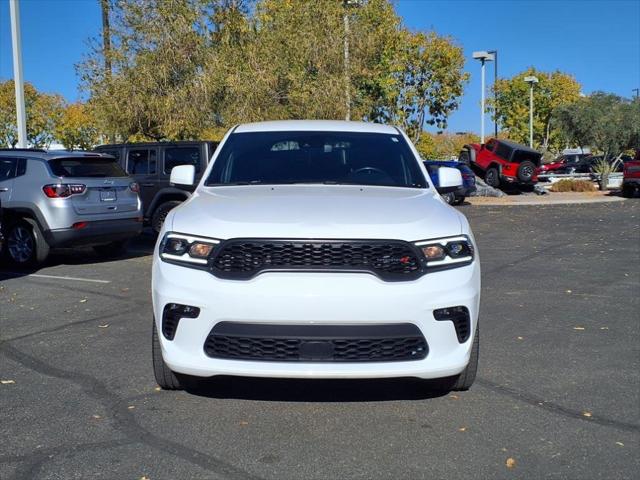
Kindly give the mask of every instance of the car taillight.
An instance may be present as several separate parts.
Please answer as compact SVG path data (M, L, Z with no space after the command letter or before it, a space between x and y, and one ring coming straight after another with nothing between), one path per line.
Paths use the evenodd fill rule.
M135 193L139 193L140 191L139 184L136 182L131 182L129 186L130 190Z
M86 189L86 185L82 184L51 184L43 186L43 191L47 197L52 198L66 198L75 195L83 194Z

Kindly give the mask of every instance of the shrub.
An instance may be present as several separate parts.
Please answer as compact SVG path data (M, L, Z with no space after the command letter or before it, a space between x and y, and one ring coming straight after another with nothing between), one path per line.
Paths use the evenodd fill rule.
M562 179L552 185L550 189L553 192L591 192L596 191L596 187L591 181L587 180L580 180Z

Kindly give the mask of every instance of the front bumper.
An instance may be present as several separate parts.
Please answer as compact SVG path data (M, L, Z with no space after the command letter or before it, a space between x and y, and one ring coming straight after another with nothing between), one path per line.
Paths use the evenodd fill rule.
M202 377L221 375L294 378L373 378L404 377L437 378L460 374L468 364L474 333L463 343L459 343L453 322L434 320L433 309L465 305L470 311L471 333L476 331L480 293L480 271L478 259L468 266L427 274L414 281L402 282L385 282L372 275L364 273L302 272L280 272L264 273L248 281L219 279L206 272L163 262L154 256L152 284L153 307L157 331L162 332L161 318L164 307L170 302L198 307L200 311L198 318L181 318L173 340L168 340L160 333L159 337L164 360L172 371ZM428 356L421 360L382 362L287 362L235 360L212 358L204 353L204 344L213 326L222 322L302 325L366 325L408 323L416 325L425 337L429 350Z
M136 236L140 234L143 226L140 217L135 217L113 220L105 220L88 222L86 226L78 229L72 228L49 230L44 232L45 239L50 247L67 247L83 245L91 245L106 244L115 241L125 240Z

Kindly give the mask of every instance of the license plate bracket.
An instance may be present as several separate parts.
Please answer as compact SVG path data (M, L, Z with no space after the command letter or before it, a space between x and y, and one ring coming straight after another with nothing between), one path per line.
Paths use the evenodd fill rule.
M103 202L113 202L117 200L117 195L115 190L113 189L102 189L104 190L100 190L100 200Z

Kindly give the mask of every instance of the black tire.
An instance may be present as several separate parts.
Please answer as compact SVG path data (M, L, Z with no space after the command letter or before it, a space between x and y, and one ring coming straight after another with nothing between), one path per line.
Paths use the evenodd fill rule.
M626 198L631 198L633 197L635 192L635 188L631 185L624 185L622 189L622 195Z
M536 171L536 167L534 163L530 161L523 161L518 167L517 174L517 178L522 182L526 183L531 182Z
M106 257L115 257L123 255L127 249L128 241L124 240L119 241L115 241L107 244L93 246L93 249L98 255Z
M456 196L454 203L454 205L460 205L464 204L464 202L466 198L465 196Z
M4 249L7 260L14 266L23 268L32 267L44 262L49 255L50 249L40 229L35 221L28 219L24 219L11 224L7 230Z
M477 372L479 355L479 326L477 326L474 337L470 359L468 364L464 371L454 379L452 390L457 391L463 391L467 390L471 387L475 380Z
M155 318L153 321L152 346L152 357L154 373L157 384L164 390L182 390L182 384L177 374L169 369L163 359L155 321Z
M495 167L491 167L486 171L485 176L485 183L491 187L496 188L500 187L500 175L498 169Z
M164 222L169 212L174 208L181 204L183 202L174 200L172 201L168 201L161 204L156 208L152 216L151 225L152 228L156 234L159 234L162 228Z
M445 200L447 204L452 205L454 204L455 200L455 195L453 192L449 192L441 195L444 200Z

